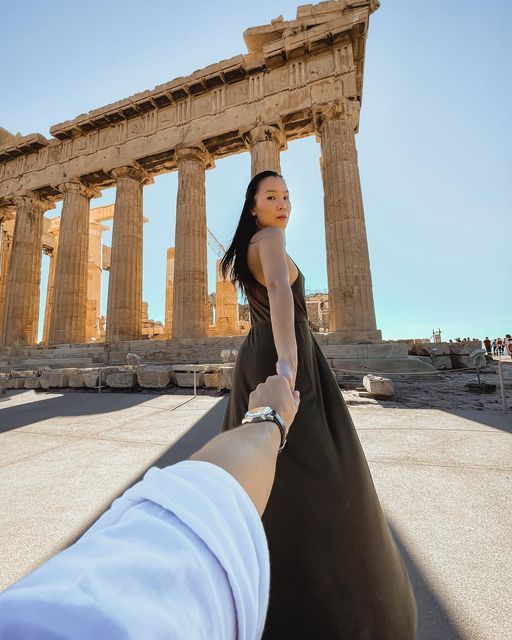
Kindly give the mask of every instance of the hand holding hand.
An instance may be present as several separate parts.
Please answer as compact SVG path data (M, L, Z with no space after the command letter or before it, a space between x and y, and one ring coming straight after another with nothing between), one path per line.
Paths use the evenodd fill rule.
M291 363L285 360L279 359L276 364L276 371L277 375L284 377L288 382L291 391L293 392L295 388L296 370Z
M249 410L261 406L268 406L277 411L283 420L286 427L287 431L292 423L297 412L300 400L300 393L297 389L291 392L288 382L281 376L276 375L268 377L265 383L260 383L253 392L249 395Z

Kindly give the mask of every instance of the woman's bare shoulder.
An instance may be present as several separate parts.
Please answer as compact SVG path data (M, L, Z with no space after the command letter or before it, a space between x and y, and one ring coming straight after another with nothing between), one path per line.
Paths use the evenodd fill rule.
M270 239L274 239L276 238L280 240L284 237L283 231L279 227L270 226L262 229L255 233L250 240L250 245L267 238Z

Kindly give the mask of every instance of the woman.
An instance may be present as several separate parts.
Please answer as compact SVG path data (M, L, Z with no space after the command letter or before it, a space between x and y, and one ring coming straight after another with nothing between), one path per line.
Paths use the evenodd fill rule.
M415 637L416 610L409 579L382 512L359 440L336 380L314 336L308 326L303 275L285 251L285 232L290 216L291 206L285 180L275 172L265 171L256 175L248 185L244 206L233 240L222 261L222 271L225 278L231 270L231 278L249 298L252 327L238 354L231 391L223 422L223 431L240 425L246 410L249 393L269 376L277 373L286 377L292 389L299 389L301 401L286 448L278 458L275 483L263 520L269 544L271 564L270 602L264 636L265 640L336 640L409 640Z

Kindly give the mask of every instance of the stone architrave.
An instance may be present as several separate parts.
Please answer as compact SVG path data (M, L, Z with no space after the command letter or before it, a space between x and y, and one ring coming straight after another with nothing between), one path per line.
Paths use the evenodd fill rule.
M89 238L90 199L101 195L97 190L92 189L77 177L58 186L64 195L64 199L59 232L59 246L56 257L55 274L48 340L50 344L84 343L86 336L87 289L87 269Z
M376 327L369 256L354 131L358 123L359 105L358 101L342 100L325 108L316 114L316 124L320 139L322 154L321 163L324 192L324 206L329 304L330 332L338 332L341 342L345 331L348 339L380 340L380 333Z
M43 215L46 210L53 209L55 205L32 191L13 198L16 205L16 216L4 309L3 320L3 344L10 346L24 346L36 344L38 335L38 326L42 249Z
M168 339L172 338L173 303L174 266L175 258L175 249L173 247L167 249L166 278L165 321L165 335Z
M49 335L53 298L55 274L56 257L58 249L59 235L59 229L55 229L50 232L54 237L54 247L50 254L50 261L47 285L47 289L44 320L43 337L42 344L49 344Z
M117 183L113 225L107 312L106 327L106 342L142 339L142 282L143 238L143 185L153 183L153 179L137 162L129 165L113 169L111 173Z
M242 135L251 155L251 178L262 171L267 170L271 170L281 174L280 157L281 150L287 148L286 138L278 127L271 125L260 125Z
M207 238L205 180L205 169L214 166L213 160L202 145L189 147L185 146L177 148L176 156L178 167L178 188L176 214L174 280L173 301L173 338L194 337L206 337L208 330L207 258Z
M0 344L1 342L2 320L6 293L10 258L12 249L14 226L14 219L11 219L0 210L0 220L1 224L0 231Z
M236 288L229 278L223 279L220 268L221 260L216 260L216 272L217 276L216 281L216 334L226 336L238 334L238 298Z

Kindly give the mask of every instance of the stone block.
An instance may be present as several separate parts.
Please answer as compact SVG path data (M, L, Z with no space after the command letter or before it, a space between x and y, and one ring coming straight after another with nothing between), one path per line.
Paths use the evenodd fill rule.
M432 343L416 343L414 346L415 353L419 356L430 356L430 355L434 349L437 349L439 355L446 355L450 354L450 348L449 344L445 342L436 343Z
M128 353L126 356L126 360L127 364L132 365L138 365L142 363L142 357L134 353Z
M175 373L177 385L180 387L194 387L194 373L186 372L173 372ZM196 388L204 387L205 383L204 374L205 373L199 372L196 375Z
M38 376L32 376L34 377L29 377L24 379L24 388L27 389L37 389L41 387L40 381L40 377Z
M234 365L224 365L219 367L218 372L218 389L224 389L231 390L232 386L232 381L234 370L235 369Z
M40 377L40 381L41 387L45 389L56 388L64 388L68 386L70 372L73 370L67 369L53 369L43 373Z
M394 387L393 383L390 379L369 374L363 377L363 384L368 393L369 393L373 396L380 397L392 397L394 394Z
M25 388L24 383L25 385L25 378L10 378L12 379L8 379L5 383L5 388L8 389L23 389Z
M106 376L106 383L108 387L114 388L125 389L129 389L133 388L136 384L137 380L137 376L135 372L131 371L121 371L117 373L112 373Z
M435 355L433 359L433 364L437 370L445 370L452 369L452 360L450 355Z
M80 388L84 387L83 373L79 368L70 373L69 377L68 386L72 388Z
M371 359L394 358L398 358L402 357L407 358L408 354L408 346L403 343L385 343L381 344L366 344L367 352L367 358Z
M137 380L139 385L144 388L148 388L161 389L167 386L170 382L170 371L168 368L160 367L146 367L138 369L137 373Z
M87 370L84 370L82 375L84 384L85 387L90 388L94 388L98 386L99 373L97 369L91 369Z
M482 342L479 340L470 340L472 341L458 342L448 343L450 350L450 354L463 355L469 355L473 351L478 348L482 348Z
M179 364L177 365L172 365L172 370L177 373L193 373L194 369L194 364ZM203 364L196 364L195 367L196 372L199 372L203 373L207 371L209 365Z
M204 376L205 387L208 388L218 388L218 372L216 371L214 372L205 373Z

